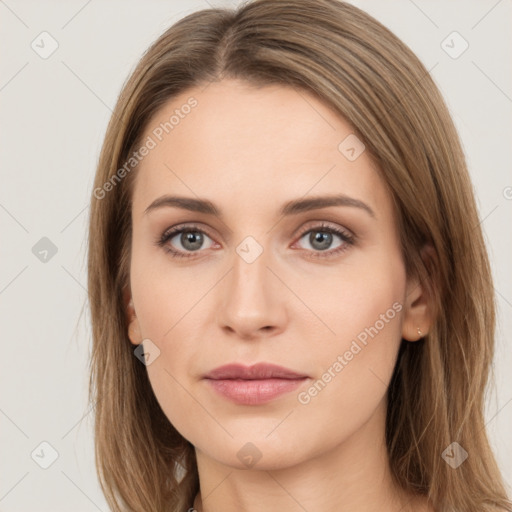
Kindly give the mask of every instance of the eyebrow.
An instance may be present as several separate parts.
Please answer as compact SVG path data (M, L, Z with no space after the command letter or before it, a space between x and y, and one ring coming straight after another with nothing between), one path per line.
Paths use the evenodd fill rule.
M279 212L281 216L289 216L313 210L334 206L342 206L360 208L372 217L377 218L372 208L362 201L342 194L336 195L319 196L303 199L298 199L289 201L284 204ZM144 213L147 214L154 210L166 207L174 207L218 217L222 218L222 213L210 200L192 198L179 196L164 195L153 201L146 209Z

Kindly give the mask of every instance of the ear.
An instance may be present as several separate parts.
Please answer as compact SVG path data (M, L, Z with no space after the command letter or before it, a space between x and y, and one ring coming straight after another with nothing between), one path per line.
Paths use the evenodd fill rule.
M402 338L412 342L420 340L427 335L432 325L433 319L433 308L432 299L429 295L425 280L420 281L418 278L410 278L407 282L404 313L402 327ZM427 269L430 269L436 255L434 248L430 245L425 245L420 252L421 257L423 260ZM430 277L428 274L425 279Z
M128 328L128 336L132 344L137 345L142 344L142 339L139 322L137 318L132 296L130 291L127 287L123 294L123 299L126 316L127 320Z

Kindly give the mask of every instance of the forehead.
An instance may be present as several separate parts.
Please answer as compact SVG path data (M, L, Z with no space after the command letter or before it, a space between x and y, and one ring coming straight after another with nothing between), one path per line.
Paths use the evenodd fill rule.
M138 165L133 201L134 214L139 215L156 197L166 194L206 197L215 197L215 202L233 208L233 212L263 212L264 208L277 209L282 202L309 194L343 193L376 205L378 210L390 208L390 200L379 172L368 153L356 138L350 125L327 105L308 92L281 85L272 85L258 88L245 82L234 80L223 80L187 90L164 105L151 120L144 133L143 142L151 139L153 147Z

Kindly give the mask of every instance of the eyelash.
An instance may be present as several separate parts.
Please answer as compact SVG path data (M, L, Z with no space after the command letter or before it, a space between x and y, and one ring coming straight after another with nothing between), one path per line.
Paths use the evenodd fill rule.
M346 250L355 243L355 237L347 231L323 223L320 225L307 228L301 232L298 238L299 241L305 234L312 232L318 232L334 234L339 236L344 243L336 249L324 251L313 251L312 258L327 258L334 257ZM201 233L211 238L205 231L194 225L181 225L167 230L155 241L156 245L162 248L173 257L182 258L192 258L194 253L199 251L189 251L190 255L174 249L165 244L177 234L188 232Z

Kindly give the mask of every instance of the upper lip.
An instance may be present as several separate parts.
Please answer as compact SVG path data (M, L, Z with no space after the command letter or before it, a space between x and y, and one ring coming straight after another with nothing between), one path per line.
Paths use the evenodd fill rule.
M215 368L203 377L216 380L227 379L239 379L252 380L276 378L287 379L297 379L307 377L307 375L299 373L284 367L269 363L258 363L251 366L246 366L236 363L232 363Z

